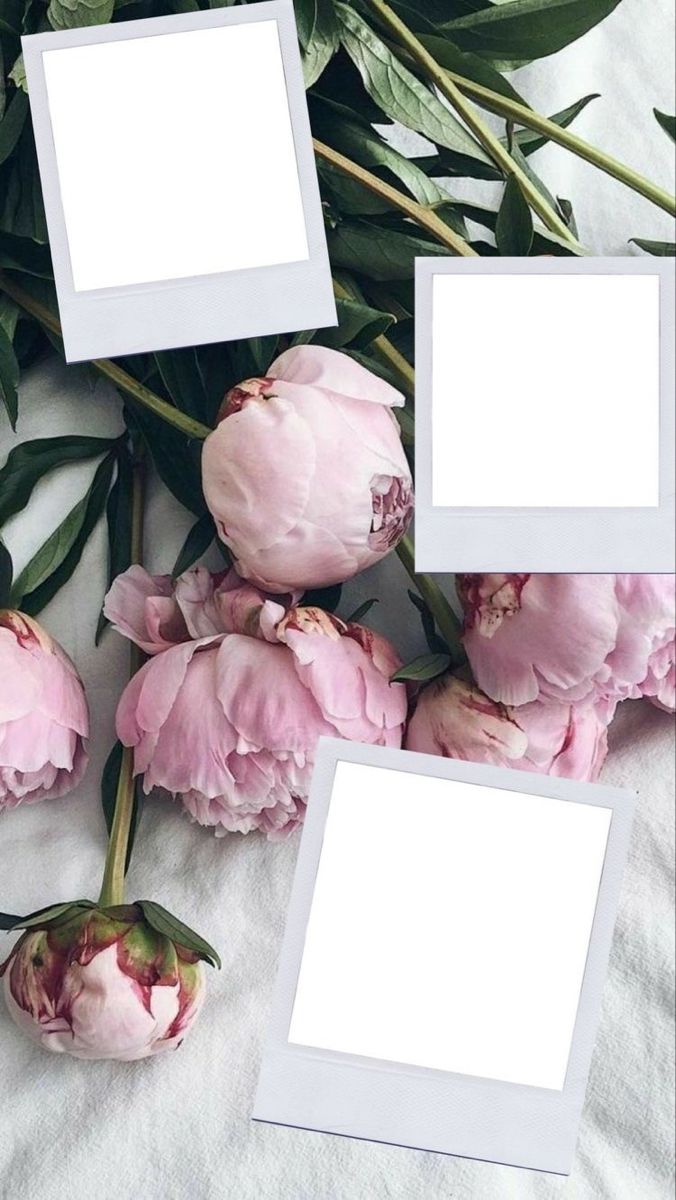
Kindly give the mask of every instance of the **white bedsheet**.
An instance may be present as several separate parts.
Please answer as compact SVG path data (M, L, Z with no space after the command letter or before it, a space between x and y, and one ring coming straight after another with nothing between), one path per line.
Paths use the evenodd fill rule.
M50 1056L21 1036L0 1008L0 1195L3 1200L343 1200L639 1200L665 1200L671 1193L673 1035L672 1006L673 721L644 702L624 705L615 723L604 780L641 791L575 1168L569 1180L300 1131L252 1125L249 1116L298 841L273 846L257 836L216 839L183 816L178 806L156 798L148 801L129 878L129 898L156 898L206 935L222 952L223 972L210 974L208 1001L196 1029L177 1054L140 1064L89 1064ZM0 909L22 913L52 901L97 894L106 838L97 794L100 770L112 740L114 707L128 668L125 643L110 632L96 651L93 636L104 579L105 537L99 528L86 551L77 575L42 615L45 622L76 660L86 681L93 713L92 761L88 777L73 796L0 816ZM543 111L552 112L592 89L604 92L578 123L582 133L669 185L670 150L650 111L653 104L673 112L670 0L625 0L613 16L579 45L528 70L524 90ZM547 176L555 191L575 199L582 236L599 254L624 253L627 236L670 237L669 219L571 157L553 150ZM84 369L50 363L30 371L22 387L19 439L69 432L108 433L119 428L119 402L104 384L93 385ZM18 569L80 494L93 469L82 465L41 484L28 512L15 518L6 532ZM404 573L395 558L348 587L348 603L374 595L398 597L390 609L383 600L371 616L407 657L423 649L417 617L406 598ZM190 521L160 488L150 487L146 562L152 570L168 570ZM0 459L13 442L1 425ZM12 940L0 934L3 951Z

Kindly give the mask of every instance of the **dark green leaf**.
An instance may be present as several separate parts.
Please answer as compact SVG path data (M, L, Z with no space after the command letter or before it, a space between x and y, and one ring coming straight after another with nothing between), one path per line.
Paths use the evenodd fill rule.
M172 571L172 576L176 578L186 571L209 549L216 535L215 525L211 514L207 512L192 526L180 550Z
M517 180L514 176L510 176L506 184L496 223L496 242L501 256L528 256L533 240L533 223L530 209Z
M339 45L338 26L332 0L294 0L299 40L301 45L304 77L306 88L310 87L319 79L330 60L336 52Z
M550 121L562 128L567 128L572 122L587 106L593 100L600 97L600 93L593 93L582 98L565 109L549 117ZM527 157L536 152L550 141L548 137L535 131L527 129L521 129L514 136L514 140L519 146L523 154Z
M4 162L13 151L22 132L28 110L28 98L25 92L16 90L0 124L0 165Z
M439 36L422 34L420 40L433 56L438 64L454 74L469 80L522 104L527 103L513 87L492 65L473 53L459 49L453 42Z
M553 54L577 39L608 16L618 6L619 0L511 0L445 23L443 29L461 49L474 52L494 62L515 65Z
M256 371L261 374L266 372L274 359L278 342L278 335L270 335L263 337L257 337L248 339L247 344L248 351L252 357Z
M431 654L445 654L447 649L446 644L438 634L434 618L422 597L408 589L409 598L419 613L426 641Z
M172 401L183 412L203 422L208 421L208 407L204 384L194 348L181 349L158 352L154 356L163 382Z
M0 206L0 231L42 243L48 242L47 229L34 140L30 123L26 122L13 155L9 162L3 182L3 194Z
M351 615L346 618L346 622L354 624L359 623L368 613L373 606L378 603L377 598L371 598L362 603Z
M97 907L94 902L87 900L79 900L50 905L25 916L13 916L9 914L0 914L0 929L7 931L18 929L38 928L55 921L66 913L70 914L73 909L73 916L76 910L83 911Z
M144 900L140 900L136 902L141 909L147 922L155 931L168 938L176 944L194 952L212 965L220 969L221 961L217 952L200 936L156 902Z
M360 73L366 90L388 117L420 133L431 141L472 158L487 161L487 155L435 95L406 68L402 65L370 27L363 22L353 9L342 3L336 3L341 41Z
M114 0L51 0L47 13L48 19L52 27L56 30L61 30L103 24L110 21L113 13L114 5Z
M201 443L196 443L141 406L134 406L133 413L128 409L128 424L140 432L161 479L179 502L196 516L201 516L206 509L201 486Z
M673 243L643 239L634 238L629 241L636 245L641 249L654 256L669 257L674 257L676 252L676 245Z
M108 497L106 508L108 539L108 565L107 588L111 586L114 579L131 565L132 535L133 462L128 448L123 442L118 449L117 460L117 475ZM108 622L101 611L96 632L96 645L99 641Z
M0 537L0 609L8 607L12 585L13 573L13 565L10 553Z
M447 671L451 663L450 655L438 653L419 656L404 666L392 675L391 682L402 682L407 681L424 682L435 678Z
M22 0L3 0L0 10L0 31L18 36L22 33L22 19L24 7Z
M106 453L115 445L112 439L72 435L34 440L22 443L11 450L4 465L0 471L0 526L26 505L36 484L52 470L72 462L88 460Z
M110 452L103 460L97 469L91 486L83 500L78 503L25 568L15 586L14 590L23 610L30 615L36 616L70 578L78 564L89 536L104 511L115 464L115 454Z
M49 247L35 242L27 238L0 231L0 266L47 279L51 279L53 274ZM53 307L57 312L55 300Z
M0 398L3 403L13 430L15 430L18 412L18 397L19 365L15 353L12 342L4 329L0 325Z
M574 237L578 238L578 229L572 204L568 199L561 197L557 197L557 206L566 224L571 231Z
M114 817L120 774L123 758L124 748L118 740L110 752L103 769L101 780L101 802L107 830L110 835ZM128 871L132 855L136 835L141 816L144 796L140 776L134 780L134 792L132 812L125 866L125 873Z
M666 114L654 107L653 112L660 126L665 131L672 141L676 141L676 116Z
M405 235L390 231L371 223L345 221L328 234L329 251L333 267L344 267L377 281L385 281L411 278L414 270L415 256L448 256L448 251L438 245L413 235Z
M357 301L337 299L336 304L339 321L339 327L319 330L314 340L319 344L338 350L350 344L366 347L378 336L386 332L394 322L393 315L381 312Z

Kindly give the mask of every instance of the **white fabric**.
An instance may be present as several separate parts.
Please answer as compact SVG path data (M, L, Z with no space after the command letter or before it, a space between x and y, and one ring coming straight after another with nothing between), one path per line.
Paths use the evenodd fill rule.
M641 792L575 1167L569 1182L538 1174L293 1130L252 1125L249 1116L298 840L275 846L256 836L219 839L189 822L178 806L156 798L148 801L129 878L128 896L161 901L219 947L224 971L209 974L209 995L198 1025L178 1053L140 1064L91 1064L49 1055L20 1035L0 1006L0 1197L36 1200L184 1200L460 1200L663 1200L670 1195L672 1039L671 1031L673 722L644 702L625 704L615 721L604 779ZM43 620L76 660L87 684L93 717L92 763L87 778L73 796L4 814L0 819L0 908L22 913L56 900L97 895L106 838L97 794L101 767L113 739L113 711L127 671L126 645L111 631L97 650L93 638L105 574L105 534L100 527L87 548L77 575L44 612ZM653 121L651 105L673 112L670 0L626 0L603 26L557 58L529 68L523 88L541 111L553 112L591 89L604 92L578 123L580 131L669 186L671 155L666 137ZM28 372L22 388L20 426L15 440L0 423L0 460L16 440L69 432L104 434L119 429L119 401L84 369L50 363ZM575 200L582 236L598 253L624 253L628 236L670 237L669 220L655 209L564 152L551 151L551 164L541 164L554 190ZM405 658L423 650L417 615L406 597L406 577L393 557L346 588L345 612L372 594L383 598L369 618L395 641ZM86 464L60 472L40 485L29 508L8 525L6 536L19 568L83 491L94 467ZM168 570L191 521L157 484L150 485L146 564L155 571ZM3 953L12 940L0 934Z

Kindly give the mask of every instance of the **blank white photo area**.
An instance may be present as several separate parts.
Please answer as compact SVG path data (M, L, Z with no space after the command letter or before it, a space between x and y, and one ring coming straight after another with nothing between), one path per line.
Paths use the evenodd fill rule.
M511 273L506 266L505 273L438 273L432 280L432 505L468 508L655 507L659 504L660 422L660 279L646 267L644 274L562 274L552 266L551 273Z
M111 40L44 50L42 58L74 288L77 292L211 274L308 259L309 250L277 22L268 20Z
M564 1086L612 815L610 808L351 762L337 763L289 1031L289 1043L558 1091Z

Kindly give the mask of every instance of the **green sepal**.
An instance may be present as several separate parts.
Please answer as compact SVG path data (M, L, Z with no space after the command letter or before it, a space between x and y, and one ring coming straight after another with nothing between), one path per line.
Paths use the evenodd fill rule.
M194 952L201 959L220 969L222 964L219 956L215 949L195 932L175 917L160 905L152 901L140 900L136 902L142 911L146 921L156 932L171 940L179 953L181 948Z

